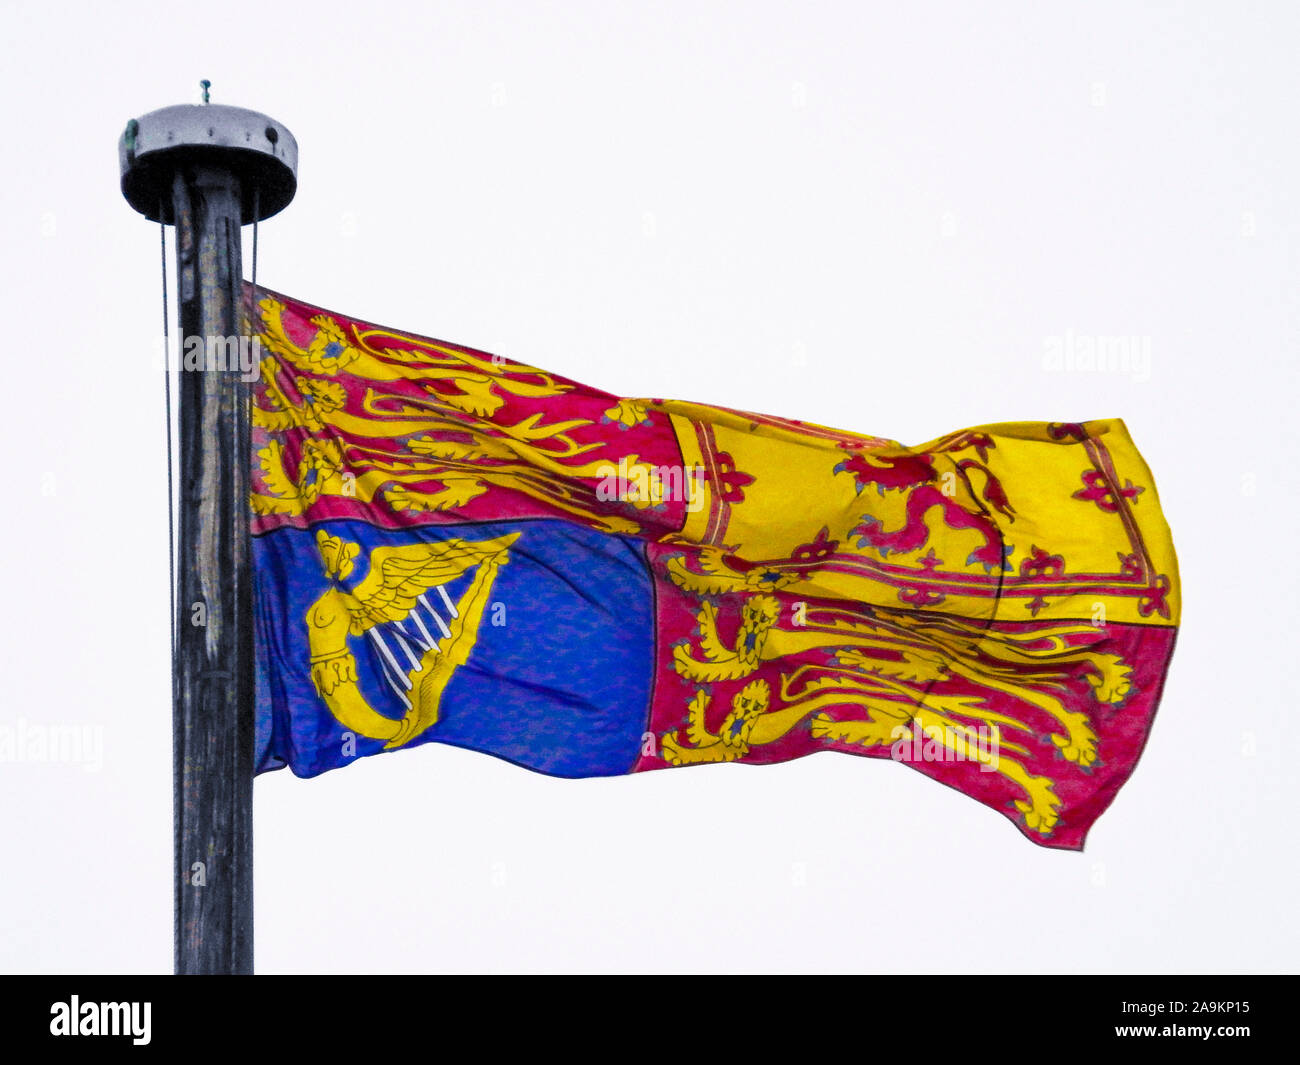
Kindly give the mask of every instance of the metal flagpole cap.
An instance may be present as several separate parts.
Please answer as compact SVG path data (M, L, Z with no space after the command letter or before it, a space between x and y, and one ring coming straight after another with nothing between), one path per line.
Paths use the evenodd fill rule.
M121 192L133 208L151 220L172 223L172 186L174 173L180 168L201 163L230 169L239 179L242 187L242 224L248 224L271 217L287 206L296 193L298 154L297 141L285 126L261 113L237 107L206 103L162 108L129 121L119 141ZM257 192L257 215L254 219L254 188Z

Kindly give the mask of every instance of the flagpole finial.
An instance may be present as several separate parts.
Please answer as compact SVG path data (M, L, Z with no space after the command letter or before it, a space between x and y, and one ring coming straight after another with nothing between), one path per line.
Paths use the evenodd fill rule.
M200 82L202 93L202 103L205 105L209 104L210 100L210 94L209 92L211 84L210 80L206 79L202 79Z
M239 178L241 191L241 222L245 225L274 216L292 200L297 186L297 143L289 129L265 114L228 105L208 103L207 80L203 80L204 103L170 106L130 120L118 143L122 193L132 207L153 221L172 222L171 208L174 174L193 164L218 165Z

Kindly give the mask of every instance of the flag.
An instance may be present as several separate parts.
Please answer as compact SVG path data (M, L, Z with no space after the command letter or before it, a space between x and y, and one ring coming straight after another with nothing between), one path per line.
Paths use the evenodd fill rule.
M917 447L813 424L683 401L617 397L500 356L359 321L260 288L246 298L261 352L252 405L252 523L256 612L257 768L313 776L368 756L437 742L479 751L555 777L612 776L715 763L775 763L827 750L901 762L1005 814L1034 843L1075 850L1134 769L1151 729L1180 619L1177 562L1151 474L1121 421L993 424L952 433Z

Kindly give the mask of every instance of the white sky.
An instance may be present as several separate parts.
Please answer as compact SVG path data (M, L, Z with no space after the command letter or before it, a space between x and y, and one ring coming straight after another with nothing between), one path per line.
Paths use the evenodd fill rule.
M702 4L19 4L0 2L5 406L0 431L5 464L1 723L100 727L103 766L0 764L0 970L169 971L171 963L171 783L162 386L148 359L160 318L157 232L119 196L115 142L128 117L197 97L197 80L211 78L214 100L264 110L293 129L302 148L299 198L261 231L261 281L346 314L491 350L623 394L699 399L918 442L996 420L1124 419L1155 473L1182 564L1185 626L1145 760L1079 855L1036 849L994 812L899 766L831 755L763 769L719 765L627 780L560 782L438 745L361 763L308 782L281 772L256 783L257 968L261 971L586 970L1233 971L1295 967L1295 649L1296 395L1300 214L1296 131L1300 10L1293 4L1082 5ZM1149 338L1150 375L1045 372L1046 347L1067 333Z

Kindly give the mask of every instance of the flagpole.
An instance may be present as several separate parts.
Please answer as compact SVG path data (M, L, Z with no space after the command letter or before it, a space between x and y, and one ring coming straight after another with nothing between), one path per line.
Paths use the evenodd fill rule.
M257 112L209 103L206 81L203 104L167 107L131 120L118 143L122 193L131 206L151 221L174 225L179 334L168 358L168 374L176 370L179 444L173 675L174 967L177 974L245 974L253 970L252 803L255 691L251 546L249 527L249 398L258 352L249 342L243 316L241 226L270 217L288 205L296 190L297 144L285 126Z

